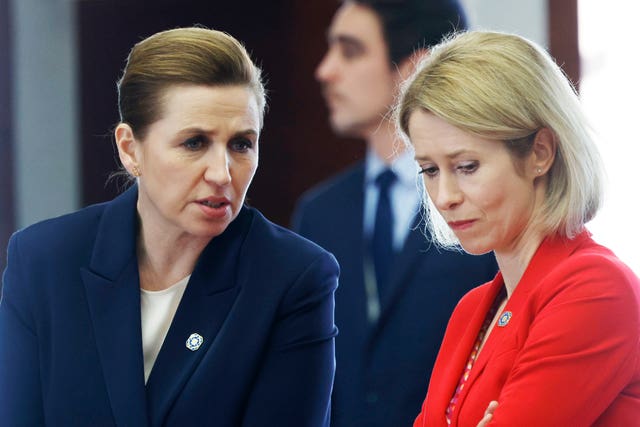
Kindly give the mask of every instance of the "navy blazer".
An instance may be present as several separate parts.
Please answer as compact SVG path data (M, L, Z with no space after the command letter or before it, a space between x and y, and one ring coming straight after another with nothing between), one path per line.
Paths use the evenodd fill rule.
M0 424L8 426L327 426L334 369L334 291L337 285L338 267L333 256L312 243L267 221L258 211L244 207L225 232L211 241L199 258L145 387L141 337L140 294L136 253L137 218L136 209L137 190L135 186L112 201L31 226L14 234L10 240L0 311ZM197 351L187 349L185 342L194 331L205 339Z
M294 230L330 251L336 256L341 268L340 286L336 292L336 323L341 333L336 339L336 353L337 365L333 396L332 427L396 427L411 426L418 413L427 390L430 374L449 318L458 300L471 288L493 278L498 269L493 255L473 256L463 253L436 249L423 234L424 227L418 224L410 231L402 251L396 255L390 273L391 278L390 289L385 300L380 301L380 315L376 323L368 321L364 271L365 241L363 234L364 164L361 163L309 192L301 199L294 215Z

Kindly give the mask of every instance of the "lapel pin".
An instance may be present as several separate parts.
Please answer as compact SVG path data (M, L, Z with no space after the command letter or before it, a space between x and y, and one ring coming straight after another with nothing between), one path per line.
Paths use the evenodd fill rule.
M202 344L203 342L203 337L197 333L192 333L189 337L186 342L186 346L189 350L194 351L198 350Z
M498 325L499 327L503 327L507 325L509 322L512 316L512 312L508 311L507 311L503 313L498 320Z

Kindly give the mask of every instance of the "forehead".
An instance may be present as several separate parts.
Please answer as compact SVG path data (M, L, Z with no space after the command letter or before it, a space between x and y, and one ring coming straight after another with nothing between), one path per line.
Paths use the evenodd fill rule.
M408 131L410 140L415 144L422 146L426 143L432 143L436 141L449 140L460 140L460 136L466 136L463 131L449 124L449 123L432 113L419 108L410 113L408 123Z
M485 138L472 134L450 124L446 121L432 113L418 109L411 113L408 124L409 136L415 151L415 159L420 160L432 160L440 156L455 157L459 154L471 152L478 153L487 153L493 156L501 151L505 151L504 145L496 140Z
M377 14L369 7L352 2L347 2L342 5L335 14L328 33L328 38L330 43L346 40L354 41L366 46L377 47L384 49L386 45L383 35L382 25Z
M259 109L256 97L251 88L241 85L219 86L185 85L173 85L166 89L162 98L162 120L171 121L178 125L194 125L214 119L228 120L230 124L251 128L259 129Z

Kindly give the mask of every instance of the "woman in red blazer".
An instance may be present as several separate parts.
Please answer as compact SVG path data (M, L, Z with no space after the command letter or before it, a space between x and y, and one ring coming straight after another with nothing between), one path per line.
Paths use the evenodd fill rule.
M575 92L561 71L544 50L519 36L487 32L470 32L456 35L434 48L406 85L397 110L399 125L412 144L429 197L429 210L434 234L441 245L460 244L466 251L477 255L493 250L501 270L494 280L469 292L459 303L451 317L432 375L424 405L413 426L640 426L640 284L637 276L608 249L594 242L584 224L594 216L601 202L602 172L600 159Z

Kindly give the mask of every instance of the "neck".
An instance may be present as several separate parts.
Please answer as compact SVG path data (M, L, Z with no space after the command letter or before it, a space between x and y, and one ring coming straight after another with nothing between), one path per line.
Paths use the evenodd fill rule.
M173 237L147 226L141 221L140 233L137 246L140 285L142 289L158 291L166 289L185 277L191 274L201 253L211 239L197 239L190 236Z
M523 233L509 248L495 251L496 259L504 281L507 292L507 299L511 296L517 286L528 266L533 256L544 238L544 234L531 227Z
M509 298L517 286L528 266L533 256L539 247L546 235L544 231L541 214L546 192L546 181L534 181L535 189L533 196L534 199L530 216L528 221L521 233L512 240L509 244L505 245L501 248L495 248L494 251L499 268L502 274L507 292L507 298Z
M367 146L376 153L377 156L387 164L391 164L397 157L403 153L406 148L402 140L397 135L396 128L391 120L384 118L376 128L371 131L367 137Z

